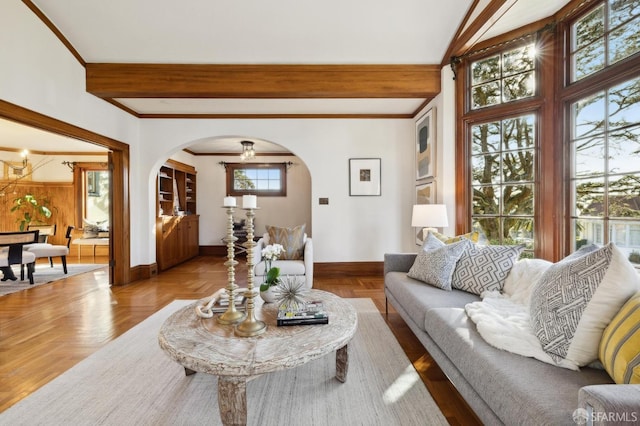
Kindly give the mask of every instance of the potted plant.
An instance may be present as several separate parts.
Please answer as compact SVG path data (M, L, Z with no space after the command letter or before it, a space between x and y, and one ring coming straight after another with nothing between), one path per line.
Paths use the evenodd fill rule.
M41 220L50 218L52 214L51 210L46 206L50 201L44 197L40 203L33 194L27 194L25 195L14 199L11 212L18 212L18 217L16 221L18 222L20 231L26 230L31 223L38 224L46 224Z
M268 245L261 251L262 259L265 263L265 268L266 274L263 282L260 286L260 292L261 296L265 302L272 302L275 300L272 292L272 288L278 285L280 281L280 268L272 266L274 261L283 253L284 247L279 244L274 244L272 245Z

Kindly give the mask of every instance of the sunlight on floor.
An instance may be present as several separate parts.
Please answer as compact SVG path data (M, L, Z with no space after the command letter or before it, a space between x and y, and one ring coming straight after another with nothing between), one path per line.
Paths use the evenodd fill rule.
M402 374L394 381L385 392L383 396L383 401L387 404L392 404L396 402L400 399L420 380L419 376L413 366L414 365L409 364Z

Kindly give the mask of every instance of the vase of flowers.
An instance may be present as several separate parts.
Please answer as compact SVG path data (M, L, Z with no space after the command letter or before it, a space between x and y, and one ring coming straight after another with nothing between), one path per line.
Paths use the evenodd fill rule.
M284 249L282 245L278 244L271 244L273 245L268 245L261 251L262 259L265 263L264 272L265 270L264 280L260 287L260 294L263 300L268 303L274 302L276 298L273 292L274 288L280 283L280 268L276 267L273 267L273 262L283 253Z

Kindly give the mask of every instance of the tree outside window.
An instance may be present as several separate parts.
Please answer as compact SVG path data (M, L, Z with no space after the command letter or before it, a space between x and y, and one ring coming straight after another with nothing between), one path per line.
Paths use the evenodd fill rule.
M263 196L286 196L286 165L283 163L258 163L254 164L238 163L226 163L227 181L227 194L234 196L238 196L248 194L253 194Z

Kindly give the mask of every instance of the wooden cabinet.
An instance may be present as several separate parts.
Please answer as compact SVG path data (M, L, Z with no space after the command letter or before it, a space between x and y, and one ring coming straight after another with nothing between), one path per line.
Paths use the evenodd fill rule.
M191 166L170 160L160 168L157 180L157 197L156 244L156 254L159 271L162 271L196 256L199 254L199 218L197 214L196 191L196 170Z
M199 254L199 215L186 215L184 216L163 216L158 218L156 224L157 254L157 261L159 270L163 271L194 257Z
M158 216L167 215L177 215L181 213L188 214L197 214L196 185L196 171L194 167L174 161L170 160L160 168L157 181L158 190L157 194L158 204Z

